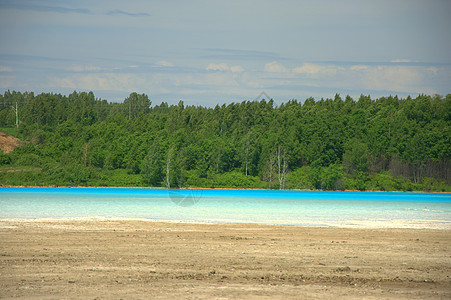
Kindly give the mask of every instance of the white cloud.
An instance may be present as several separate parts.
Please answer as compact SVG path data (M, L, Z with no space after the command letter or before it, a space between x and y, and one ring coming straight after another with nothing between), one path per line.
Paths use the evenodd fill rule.
M358 71L365 70L369 69L369 66L365 65L354 65L349 68L352 71Z
M401 91L405 92L412 91L417 91L418 87L424 84L421 84L423 76L420 67L401 66L377 66L379 67L369 69L366 75L366 84L374 89L385 90Z
M339 91L344 89L348 91L357 91L356 94L367 93L383 95L388 91L401 94L434 93L440 83L437 83L440 78L446 78L446 72L440 68L432 67L415 66L407 64L392 65L388 64L374 65L361 64L344 66L343 64L339 64L305 63L297 67L289 69L277 62L272 62L265 65L264 71L274 74L270 77L259 77L253 76L252 80L248 78L247 82L258 82L263 85L262 88L273 86L277 86L279 90L283 90L283 86L289 91L296 92L296 86L309 86Z
M50 78L48 88L62 88L78 90L107 91L128 91L126 92L141 91L150 94L158 94L181 93L187 89L203 93L204 90L209 90L213 89L219 92L223 90L240 87L241 83L237 74L230 72L212 72L207 74L197 73L178 73L174 74L158 73L75 73L61 78L57 77Z
M278 73L278 77L288 78L298 74L310 76L327 76L336 75L338 71L346 69L342 67L335 65L326 65L311 63L305 63L298 67L292 69L288 69L280 63L273 61L274 62L267 63L264 67L264 71L270 73Z
M265 63L264 70L265 72L276 73L285 73L289 71L281 64L276 61L274 61L266 64Z
M390 61L393 63L407 63L412 62L411 60L407 59L395 59Z
M89 65L74 65L68 68L69 71L78 72L97 72L102 70L102 68L100 67Z
M51 85L66 88L88 90L117 90L129 91L139 90L138 87L144 85L145 78L141 76L129 73L122 74L110 73L88 73L90 74L79 73L67 77L59 78L51 78Z
M341 85L349 89L353 89L379 91L390 91L402 93L428 93L433 90L431 85L437 75L438 69L431 67L428 68L420 66L400 65L387 65L365 66L356 65L350 67L348 72L341 72L339 81L341 81Z
M439 80L445 81L451 75L450 67L398 65L385 64L377 65L363 64L353 65L310 63L304 63L297 67L288 68L277 62L272 62L265 65L265 72L258 72L246 71L241 65L230 66L225 63L209 64L204 68L209 72L188 72L184 69L174 68L174 72L168 73L155 68L153 72L135 72L131 66L123 68L121 72L108 71L98 72L78 72L59 77L52 78L51 83L47 87L52 89L61 87L72 90L91 90L96 93L118 91L125 92L139 91L160 96L154 99L155 103L183 97L183 95L199 95L199 99L207 95L216 95L224 101L228 101L227 95L234 95L234 100L244 97L251 97L259 91L264 90L282 101L295 97L301 99L311 96L320 97L329 97L328 93L323 93L320 89L326 89L341 93L349 93L353 96L363 94L384 95L388 93L407 94L425 93L431 94L441 90L437 88Z
M305 63L301 66L293 69L293 73L298 74L303 74L311 76L316 75L322 75L329 76L336 75L339 70L344 70L345 68L335 65L325 65L310 63Z
M120 70L133 69L138 68L138 66L136 65L132 65L117 67L111 67L111 66L106 68L92 65L74 65L65 69L72 72L81 73L112 72Z
M244 71L244 68L240 66L230 66L230 67L226 64L225 63L215 64L211 63L213 64L209 64L206 68L207 71L222 71L220 72L230 71L233 73L240 73Z
M324 68L316 64L306 63L301 66L293 69L293 72L297 74L308 74L310 75L319 73Z
M231 66L230 69L232 73L239 73L244 72L244 68L243 68L240 66Z
M219 64L209 64L206 68L207 71L225 71L229 70L229 68L227 64L223 63Z
M429 71L431 73L433 73L434 75L438 75L437 74L439 70L437 67L430 67L426 70Z
M13 69L9 67L6 67L0 66L0 72L13 72Z
M160 61L159 61L155 63L157 66L166 67L174 67L174 64L168 61L164 60Z

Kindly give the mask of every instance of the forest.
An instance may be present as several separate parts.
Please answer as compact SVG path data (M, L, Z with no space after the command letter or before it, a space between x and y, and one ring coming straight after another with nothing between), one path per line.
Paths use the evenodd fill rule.
M146 94L131 93L121 104L97 98L92 92L74 92L68 96L60 94L6 91L0 98L0 130L25 141L11 153L0 152L0 186L125 186L233 188L408 191L451 191L451 95L419 95L415 98L391 96L374 99L363 94L357 99L336 94L334 98L317 100L310 98L303 101L291 100L277 106L273 100L249 101L207 107L186 105L181 101L176 105L160 104L154 106Z

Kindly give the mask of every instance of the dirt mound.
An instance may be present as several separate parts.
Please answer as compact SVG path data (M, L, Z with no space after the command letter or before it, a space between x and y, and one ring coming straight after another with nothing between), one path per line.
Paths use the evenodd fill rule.
M5 133L0 131L0 148L4 153L8 153L12 152L15 148L23 143L21 140Z

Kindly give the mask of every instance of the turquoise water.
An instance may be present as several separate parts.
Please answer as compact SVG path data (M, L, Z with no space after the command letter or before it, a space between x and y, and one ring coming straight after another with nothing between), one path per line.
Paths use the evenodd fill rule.
M0 188L0 219L81 218L118 218L160 220L194 222L223 222L323 226L362 227L430 227L451 228L451 194L425 193L344 192L286 191L242 190L169 190L163 189L111 188Z

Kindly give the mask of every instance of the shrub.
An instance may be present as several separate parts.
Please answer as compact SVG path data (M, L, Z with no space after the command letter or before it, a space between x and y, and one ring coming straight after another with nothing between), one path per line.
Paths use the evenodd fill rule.
M250 175L246 176L240 172L236 171L231 171L233 172L229 172L221 174L216 174L213 179L213 186L220 188L261 188L261 182L259 178Z

